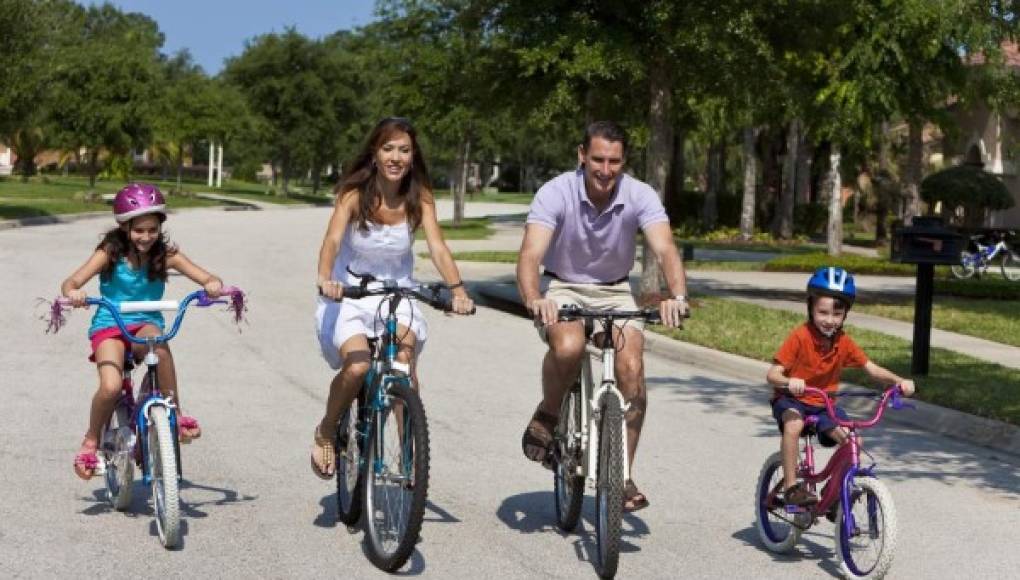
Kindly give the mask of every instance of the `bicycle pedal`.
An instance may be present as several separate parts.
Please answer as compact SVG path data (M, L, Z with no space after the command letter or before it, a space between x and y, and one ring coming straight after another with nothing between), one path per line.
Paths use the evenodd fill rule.
M791 504L788 504L784 506L786 513L791 514L801 514L808 513L809 510L804 506L800 506Z
M95 468L93 471L93 475L105 475L106 471L106 460L101 454L97 456L97 463Z

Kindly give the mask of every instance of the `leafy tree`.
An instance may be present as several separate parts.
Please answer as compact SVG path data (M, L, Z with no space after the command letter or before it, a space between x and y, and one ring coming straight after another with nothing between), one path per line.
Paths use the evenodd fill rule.
M284 33L262 35L247 43L243 54L228 61L224 77L240 89L250 110L259 117L265 130L263 136L272 155L274 166L279 163L283 176L283 193L289 192L289 181L299 167L308 167L316 157L315 151L328 141L328 136L337 132L336 112L333 106L334 95L330 80L335 77L329 69L331 63L323 43L310 40L289 27Z
M125 14L108 4L85 8L75 7L69 15L75 34L62 49L53 67L50 106L50 118L58 140L68 149L87 148L90 187L94 187L100 152L104 150L114 155L122 155L148 142L152 129L152 116L158 103L158 52L163 43L163 37L154 21L138 13Z
M1014 206L1015 201L1012 195L1000 179L977 166L968 164L948 168L928 176L921 182L920 193L922 198L934 208L935 204L941 202L943 206L943 214L949 214L959 208L964 209L965 223L972 228L982 225L986 210L1004 210Z

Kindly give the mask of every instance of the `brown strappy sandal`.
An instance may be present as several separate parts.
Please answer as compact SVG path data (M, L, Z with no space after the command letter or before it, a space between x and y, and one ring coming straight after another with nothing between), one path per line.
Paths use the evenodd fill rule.
M332 478L335 467L335 448L332 440L321 436L318 425L314 433L314 448L311 457L311 466L314 473L321 479L328 480ZM316 460L316 454L318 454L322 467Z
M545 467L551 467L546 460L551 456L550 451L553 439L553 433L559 418L542 410L540 404L537 408L524 432L522 439L522 449L525 456L530 460L543 463Z

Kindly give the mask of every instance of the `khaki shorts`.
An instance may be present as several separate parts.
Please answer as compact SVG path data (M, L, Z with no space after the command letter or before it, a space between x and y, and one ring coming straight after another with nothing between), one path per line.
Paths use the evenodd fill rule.
M559 307L570 305L576 305L584 309L601 310L639 310L628 280L612 285L602 285L586 283L574 283L543 277L549 281L544 297L555 301ZM616 326L621 327L625 324L629 328L633 328L639 331L643 330L644 322L639 320L616 321ZM545 326L538 323L538 332L543 341L547 340ZM601 324L596 321L596 331L601 331Z

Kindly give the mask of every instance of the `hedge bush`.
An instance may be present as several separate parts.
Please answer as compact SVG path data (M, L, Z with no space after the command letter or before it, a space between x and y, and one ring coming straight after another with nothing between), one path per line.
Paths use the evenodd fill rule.
M782 255L766 263L764 270L780 272L786 271L803 272L812 272L822 266L840 266L856 275L895 275L908 276L916 274L914 265L895 263L879 258L845 254L834 258L823 252L816 253Z

